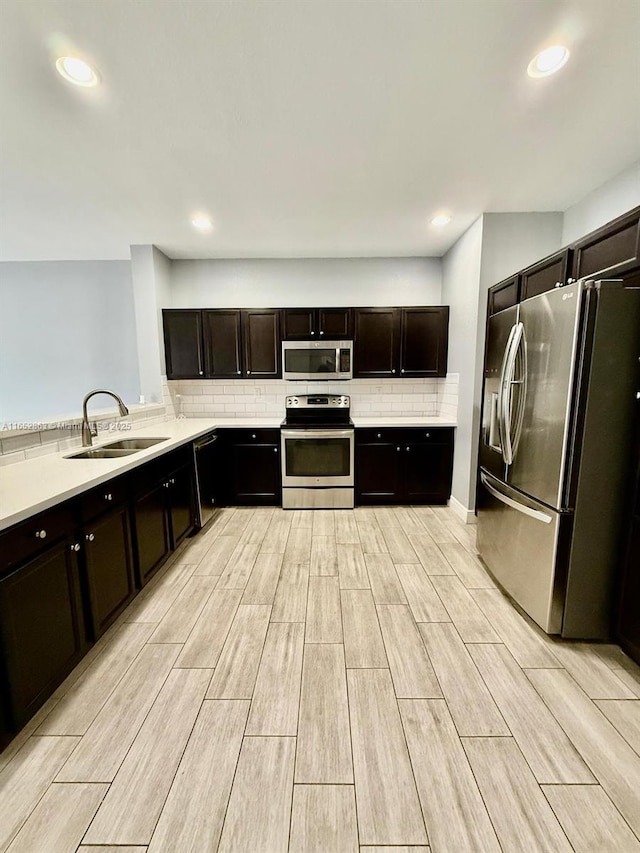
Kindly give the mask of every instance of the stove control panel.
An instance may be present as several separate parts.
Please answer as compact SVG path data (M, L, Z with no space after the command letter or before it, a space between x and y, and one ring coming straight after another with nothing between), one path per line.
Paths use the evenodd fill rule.
M350 397L346 395L298 395L296 396L288 396L286 399L286 409L293 409L308 408L315 409L340 408L348 409L350 406Z

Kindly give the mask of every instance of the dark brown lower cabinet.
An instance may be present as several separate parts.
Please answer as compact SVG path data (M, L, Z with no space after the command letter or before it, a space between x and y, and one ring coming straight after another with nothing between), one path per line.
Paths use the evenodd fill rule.
M622 648L640 665L640 516L633 520L624 558L624 562L619 609L617 620L616 631L618 641Z
M194 512L194 490L193 465L187 464L174 471L167 480L167 493L171 540L171 546L174 550L193 529L195 521Z
M227 460L227 478L226 503L232 505L264 505L275 506L281 503L280 431L276 429L237 430L222 433L222 450Z
M170 541L165 482L159 482L148 490L134 497L132 509L135 533L134 545L135 551L135 562L138 586L143 587L167 558L170 552Z
M356 504L445 504L450 496L453 458L453 428L438 427L427 429L410 428L404 429L357 429L355 455L356 477Z
M17 730L32 716L81 659L87 646L81 600L77 552L71 549L75 542L70 538L63 540L16 570L0 579L0 640L8 689L7 708L12 729Z
M392 504L398 500L402 491L402 485L400 447L394 440L390 442L382 439L376 440L372 436L371 440L357 445L355 454L356 464L356 478L357 502L363 504L369 503Z
M92 639L96 640L113 622L136 594L128 505L122 506L86 525L84 531L84 551L88 593L91 615Z

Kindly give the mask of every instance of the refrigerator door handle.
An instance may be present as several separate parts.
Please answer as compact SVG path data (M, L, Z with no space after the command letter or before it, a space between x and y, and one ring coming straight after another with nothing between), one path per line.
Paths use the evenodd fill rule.
M494 487L490 482L487 476L482 471L481 476L481 482L492 496L506 505L530 517L547 524L553 522L553 517L547 514L527 506L504 494Z
M497 406L497 423L500 442L500 448L504 461L507 462L507 458L505 454L507 425L504 419L505 403L505 391L507 386L505 384L505 378L517 324L515 324L510 330L503 357L500 378L498 383Z
M520 321L513 328L508 342L503 366L502 379L500 388L501 392L499 396L500 416L503 426L502 441L504 462L508 465L513 464L514 452L514 444L512 439L511 428L512 388L515 378L516 360L524 330L524 325Z
M522 435L526 403L527 385L527 344L525 330L522 323L522 330L516 350L516 356L514 362L514 371L518 371L521 378L518 379L512 378L510 382L511 387L516 386L520 386L517 398L516 415L514 429L514 437L512 445L512 453L514 458ZM510 422L511 420L511 406L510 408Z

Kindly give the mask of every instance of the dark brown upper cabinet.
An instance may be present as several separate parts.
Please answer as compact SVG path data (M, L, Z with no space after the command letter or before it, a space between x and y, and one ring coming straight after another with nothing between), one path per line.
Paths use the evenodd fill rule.
M399 373L398 364L399 360L401 313L399 308L355 308L354 313L354 377L365 378L392 378Z
M237 378L242 376L242 334L241 321L242 311L234 309L203 310L203 318L205 349L205 367L207 377L217 379Z
M368 378L438 377L446 375L447 360L449 308L445 306L407 308L355 308L355 377Z
M491 288L489 292L488 305L488 313L491 315L517 304L520 300L520 275L516 275L499 283Z
M242 311L242 329L244 345L244 373L247 377L263 379L280 378L282 374L281 367L281 358L280 311L276 309L251 309Z
M624 216L617 219L589 235L575 245L573 278L577 279L610 271L618 272L631 269L640 264L640 208L636 208Z
M400 377L441 377L446 376L447 363L449 307L445 306L429 307L403 308L401 314Z
M521 274L521 299L523 300L562 286L573 281L569 274L571 255L571 249L565 249L525 269Z
M352 308L289 308L282 311L283 332L282 340L295 340L322 339L339 340L350 339L353 333L352 324Z
M198 310L164 309L163 313L165 356L168 379L194 379L203 378L205 374L204 357L202 312Z

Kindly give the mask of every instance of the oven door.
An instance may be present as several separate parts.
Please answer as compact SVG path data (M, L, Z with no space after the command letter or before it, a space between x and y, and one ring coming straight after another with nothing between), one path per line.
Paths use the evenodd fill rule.
M309 429L281 429L282 461L282 487L325 487L329 486L350 487L354 486L354 429Z

